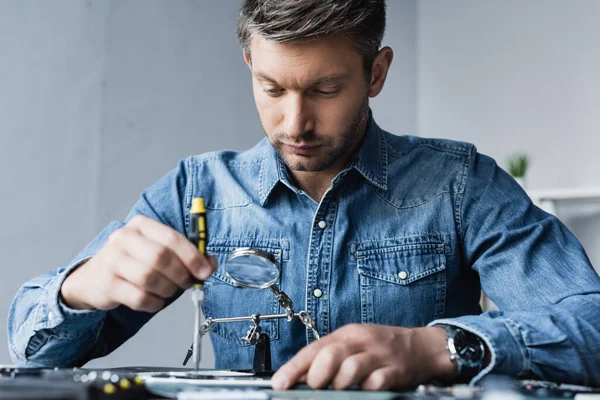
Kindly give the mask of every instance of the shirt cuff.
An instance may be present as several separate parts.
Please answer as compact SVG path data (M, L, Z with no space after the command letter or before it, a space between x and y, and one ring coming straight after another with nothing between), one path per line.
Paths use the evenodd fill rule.
M55 276L45 288L40 304L37 315L37 322L34 330L51 329L55 335L62 337L76 337L88 331L88 328L95 327L104 319L107 311L99 310L80 310L72 309L63 302L60 295L60 290L63 283L67 276L75 269L91 258L87 257L75 262Z
M491 372L515 376L521 375L527 368L527 360L525 346L520 332L516 323L508 318L504 317L493 318L495 312L489 312L483 315L477 316L472 315L449 319L441 319L432 321L428 326L442 325L450 325L461 328L478 336L484 341L491 354L489 365L482 370L470 381L469 385L474 385L485 376Z

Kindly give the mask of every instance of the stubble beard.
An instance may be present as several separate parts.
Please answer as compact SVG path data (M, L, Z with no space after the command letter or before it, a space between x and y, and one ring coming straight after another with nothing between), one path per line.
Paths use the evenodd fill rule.
M286 133L276 134L271 143L279 156L290 170L294 171L313 172L323 171L328 169L341 158L345 158L347 163L351 159L354 152L356 151L366 125L369 113L369 106L368 97L366 97L359 110L351 122L347 126L343 133L337 136L336 143L324 143L319 140L320 135L313 131L309 131L294 141L286 140ZM298 159L298 156L286 154L283 149L283 143L296 143L305 145L309 145L313 143L328 147L328 152L319 157L302 159ZM336 146L337 142L341 144L336 147L331 146Z

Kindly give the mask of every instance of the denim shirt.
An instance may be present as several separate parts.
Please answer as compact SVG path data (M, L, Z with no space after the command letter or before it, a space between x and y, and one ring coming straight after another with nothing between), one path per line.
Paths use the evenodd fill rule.
M236 287L222 269L228 253L241 246L263 249L274 255L281 274L278 286L292 298L296 311L305 310L315 319L319 334L326 335L349 323L370 323L408 327L415 327L445 323L459 326L481 336L491 352L491 362L472 382L492 371L511 375L600 386L600 280L578 241L558 219L534 206L521 187L490 158L478 153L473 145L451 141L392 135L379 128L371 117L363 143L350 165L335 177L319 203L295 186L284 164L266 138L246 152L221 151L186 158L171 172L147 189L124 221L111 223L65 268L61 268L27 282L19 290L11 306L8 327L10 352L14 362L21 366L75 366L107 354L137 332L152 315L120 307L110 311L73 311L60 301L59 289L68 272L101 249L109 235L139 213L148 216L181 232L187 232L192 197L205 197L209 231L207 251L219 260L218 270L206 281L204 315L215 318L284 312L271 291ZM240 340L249 327L247 322L214 325L211 333L217 368L251 368L254 350ZM273 368L278 368L315 337L300 321L271 320L260 322L264 332L270 336ZM479 302L481 289L501 310L481 313Z

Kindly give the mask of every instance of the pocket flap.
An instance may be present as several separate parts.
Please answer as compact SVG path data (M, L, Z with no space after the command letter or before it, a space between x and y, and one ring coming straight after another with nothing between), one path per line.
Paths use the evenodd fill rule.
M431 238L422 236L417 240L396 239L374 242L366 242L358 244L357 249L354 254L357 260L357 266L360 275L400 285L407 285L444 270L446 266L445 257L445 246L443 241L437 241Z

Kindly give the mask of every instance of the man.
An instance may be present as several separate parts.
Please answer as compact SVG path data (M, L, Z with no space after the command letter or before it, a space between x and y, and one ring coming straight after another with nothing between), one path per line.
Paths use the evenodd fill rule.
M205 314L213 318L280 312L276 298L269 291L236 288L221 268L228 253L239 246L266 249L276 257L281 273L280 287L316 320L320 341L300 323L265 321L260 324L271 338L276 389L285 389L302 380L314 387L345 388L354 384L374 390L406 387L429 381L475 381L490 372L600 386L600 281L575 237L555 218L534 207L519 186L489 158L477 153L472 145L449 141L393 136L378 127L369 111L369 99L381 92L394 54L389 47L380 48L385 26L384 0L245 0L237 27L244 57L251 71L256 104L267 138L246 152L219 152L190 157L145 192L124 221L111 223L66 267L30 281L20 289L10 309L9 338L12 357L19 366L72 366L109 353L134 334L150 317L180 295L193 277L207 279ZM218 368L249 368L254 350L240 341L247 324L216 324L211 334ZM206 197L209 230L208 257L201 255L184 237L192 197ZM482 288L501 310L479 315L478 297Z

